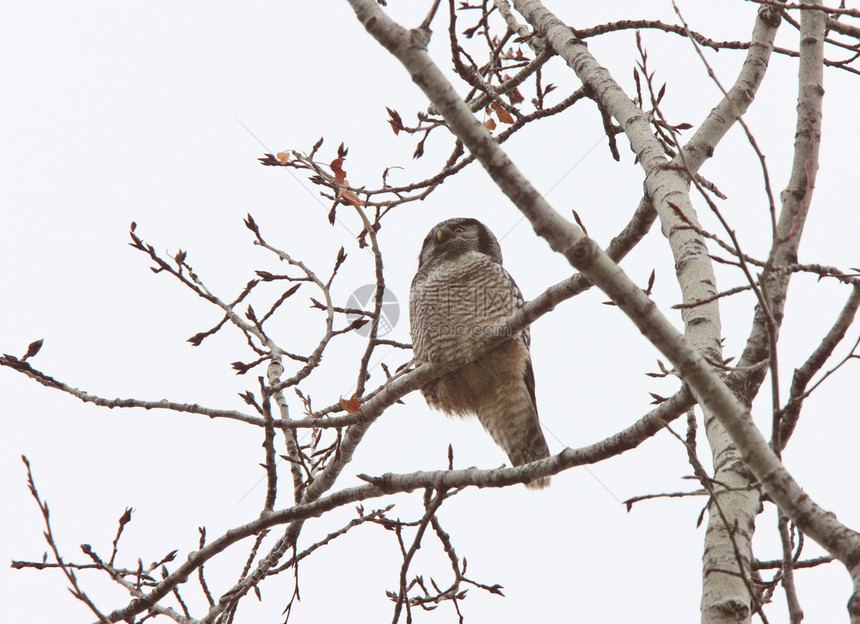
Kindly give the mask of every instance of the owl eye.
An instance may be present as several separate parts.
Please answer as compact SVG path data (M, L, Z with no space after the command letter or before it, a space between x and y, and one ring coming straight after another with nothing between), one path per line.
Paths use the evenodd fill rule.
M457 226L459 227L454 228L454 232L460 234L458 233L462 233L466 230L461 226Z

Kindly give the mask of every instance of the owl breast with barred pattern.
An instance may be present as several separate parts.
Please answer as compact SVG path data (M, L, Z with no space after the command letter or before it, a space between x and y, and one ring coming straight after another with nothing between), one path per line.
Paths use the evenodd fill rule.
M426 235L419 258L419 268L412 282L409 301L411 334L415 361L443 362L470 356L482 345L494 324L510 315L523 304L523 297L515 282L503 267L499 243L484 224L472 218L455 218L439 223ZM450 415L467 416L474 415L515 466L548 457L549 451L538 420L534 387L534 378L529 349L529 330L525 329L495 348L462 367L427 384L421 391L428 404ZM540 478L526 484L528 488L539 489L549 485L549 478Z

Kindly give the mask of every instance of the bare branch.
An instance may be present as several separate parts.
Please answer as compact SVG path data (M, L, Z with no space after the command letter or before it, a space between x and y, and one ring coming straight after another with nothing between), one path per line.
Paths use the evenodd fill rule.
M50 523L48 505L40 499L32 473L30 464L26 456L21 457L26 467L28 484L31 494L36 501L42 515L45 526L44 536L52 552L57 565L63 572L71 586L70 591L75 598L82 602L97 616L100 623L106 623L110 621L100 611L85 592L81 588L72 567L65 564L55 540Z

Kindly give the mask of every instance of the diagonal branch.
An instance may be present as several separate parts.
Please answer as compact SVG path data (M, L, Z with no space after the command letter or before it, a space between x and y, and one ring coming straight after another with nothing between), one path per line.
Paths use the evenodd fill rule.
M860 286L855 286L852 290L851 294L831 329L809 357L794 373L791 385L789 399L786 405L782 410L782 416L780 420L780 443L783 450L798 421L803 402L812 389L807 390L808 385L812 378L824 365L843 338L853 321L860 304ZM855 353L853 348L851 354L841 361L840 365ZM813 385L814 390L820 381ZM825 376L829 376L829 371Z

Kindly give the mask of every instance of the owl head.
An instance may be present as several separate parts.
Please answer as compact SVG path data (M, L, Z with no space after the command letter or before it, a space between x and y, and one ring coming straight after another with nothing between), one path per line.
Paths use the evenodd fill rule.
M425 237L419 257L419 268L423 267L428 264L443 259L450 260L455 258L467 251L475 251L485 254L498 264L502 264L501 248L497 240L490 230L481 222L472 218L452 218L435 225Z

